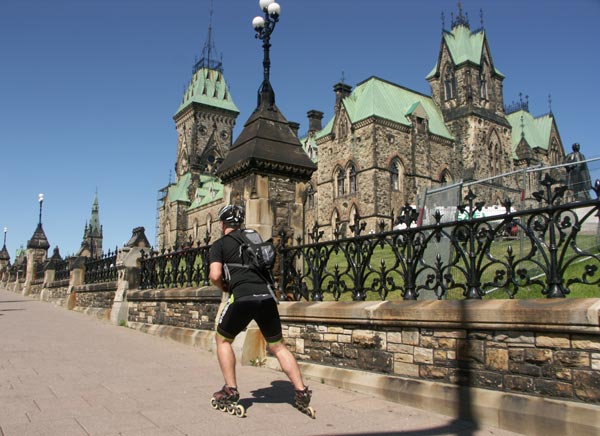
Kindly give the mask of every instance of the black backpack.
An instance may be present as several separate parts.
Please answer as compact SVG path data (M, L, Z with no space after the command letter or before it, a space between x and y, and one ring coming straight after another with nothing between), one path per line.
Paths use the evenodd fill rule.
M272 239L263 242L261 237L255 230L245 229L244 230L236 231L226 234L234 239L240 244L240 256L242 260L242 264L234 263L228 263L227 267L237 267L250 268L261 276L268 285L274 285L274 280L271 271L275 263L276 251Z

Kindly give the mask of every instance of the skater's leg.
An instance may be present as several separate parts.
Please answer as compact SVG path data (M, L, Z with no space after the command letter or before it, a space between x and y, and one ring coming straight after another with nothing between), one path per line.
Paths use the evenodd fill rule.
M229 341L217 334L216 337L217 351L217 355L219 363L224 379L226 385L232 387L237 387L236 374L235 369L236 361L235 354L232 347L231 341Z
M302 390L305 388L299 367L295 358L282 341L274 343L268 345L271 352L277 359L283 371L288 377L296 390Z

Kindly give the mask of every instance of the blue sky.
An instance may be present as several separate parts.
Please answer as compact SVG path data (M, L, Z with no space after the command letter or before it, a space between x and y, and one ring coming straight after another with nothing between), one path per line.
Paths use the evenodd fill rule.
M154 242L157 191L167 184L176 158L176 133L172 117L180 102L196 57L200 57L208 32L209 0L4 0L0 6L0 135L1 159L0 228L8 227L7 244L12 260L16 249L31 237L38 221L38 192L44 192L43 226L52 248L58 245L63 255L78 251L97 189L105 249L120 246L129 239L133 227L144 226L150 240ZM306 111L316 109L325 112L325 121L331 117L334 101L333 85L341 79L353 86L373 75L426 94L431 94L425 77L436 62L441 40L441 11L445 12L447 29L451 13L457 14L457 2L446 0L382 0L375 2L352 0L280 0L282 16L273 36L271 79L279 107L288 120L301 123L300 134L307 129ZM600 40L600 0L519 0L487 1L463 0L463 10L469 14L472 30L480 26L480 8L494 64L504 75L504 103L518 100L519 91L528 96L533 116L548 112L548 94L552 94L552 106L567 153L576 141L587 158L600 157L597 122L600 92L596 77L600 68L597 44ZM251 27L251 19L260 13L257 0L214 0L213 35L218 53L222 54L226 80L240 113L234 133L234 139L256 105L256 92L262 78L262 48ZM600 177L600 164L591 167L593 178Z

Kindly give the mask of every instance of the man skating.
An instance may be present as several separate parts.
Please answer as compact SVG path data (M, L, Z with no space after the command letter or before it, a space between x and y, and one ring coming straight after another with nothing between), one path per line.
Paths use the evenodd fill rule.
M232 343L236 336L247 327L251 320L255 320L268 345L269 350L277 359L282 369L293 385L296 392L295 401L296 407L314 417L314 411L308 407L312 392L304 385L300 370L295 358L282 341L282 329L276 302L265 277L253 268L248 265L248 260L244 259L242 247L244 240L242 226L244 222L245 214L243 207L228 204L219 211L219 218L222 224L223 237L216 241L210 249L209 255L210 269L209 276L212 283L223 291L229 293L230 297L219 316L216 335L217 355L225 383L222 389L214 394L213 406L234 413L239 399L235 367L236 361Z

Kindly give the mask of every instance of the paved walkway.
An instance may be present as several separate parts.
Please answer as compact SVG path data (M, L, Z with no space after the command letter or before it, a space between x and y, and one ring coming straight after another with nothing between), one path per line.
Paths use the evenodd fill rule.
M514 433L488 427L478 428L473 424L363 395L312 382L313 404L318 417L315 421L293 408L291 401L293 393L283 374L269 369L238 366L241 402L247 409L247 417L241 419L212 409L209 404L212 393L223 385L215 355L209 352L105 322L50 304L0 290L0 436L55 435L145 435L240 435L408 435L423 436L446 435L510 435Z

